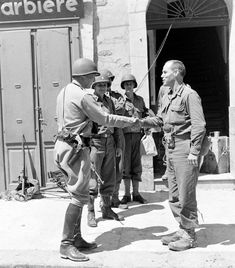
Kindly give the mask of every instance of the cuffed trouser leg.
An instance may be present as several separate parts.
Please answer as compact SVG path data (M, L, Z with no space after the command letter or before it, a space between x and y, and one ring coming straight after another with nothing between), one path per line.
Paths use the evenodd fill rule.
M196 199L196 188L198 177L198 167L193 166L188 163L188 156L190 148L190 140L176 140L174 150L168 150L168 174L169 196L169 201L170 207L175 218L184 229L189 230L198 227L197 202Z

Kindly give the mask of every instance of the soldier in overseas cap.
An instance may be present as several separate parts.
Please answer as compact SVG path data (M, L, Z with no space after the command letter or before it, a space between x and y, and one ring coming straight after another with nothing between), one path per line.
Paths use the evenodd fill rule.
M93 127L93 121L101 125L112 127L123 127L136 125L140 124L138 118L128 118L116 115L110 114L104 111L94 95L88 93L85 89L90 87L93 82L95 77L99 75L96 64L89 59L81 58L74 62L72 70L72 82L63 88L58 95L56 108L58 131L57 139L55 144L54 153L55 162L60 169L67 177L67 187L72 197L69 205L65 214L64 225L60 250L61 257L75 261L86 261L90 259L79 251L83 249L89 250L97 247L96 243L88 243L82 238L81 231L81 220L83 205L88 203L89 195L89 187L91 163L90 158L90 147L89 140L91 136Z

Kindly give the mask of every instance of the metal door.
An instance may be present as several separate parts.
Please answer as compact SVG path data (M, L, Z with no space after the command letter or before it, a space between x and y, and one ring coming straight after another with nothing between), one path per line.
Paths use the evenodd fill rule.
M58 28L56 29L38 30L36 36L37 43L36 50L38 81L39 118L42 150L40 151L43 162L41 163L42 171L41 175L43 184L47 184L47 172L52 171L56 169L53 158L54 136L57 132L55 113L56 109L56 98L60 90L70 81L71 73L71 69L69 32L69 28Z
M56 103L56 97L59 91L64 85L70 81L71 73L70 38L70 33L69 28L60 28L56 29L24 30L0 32L0 40L1 50L0 54L2 99L2 132L4 148L3 153L5 175L8 188L18 182L18 177L22 171L23 167L22 136L24 135L26 139L26 151L25 149L26 160L27 176L39 179L41 185L46 185L47 181L47 172L56 169L53 160L53 137L56 133L55 109Z
M4 149L5 175L7 184L16 183L23 168L22 145L22 135L24 134L28 143L32 162L37 164L37 148L36 127L34 103L34 88L32 60L31 34L29 30L23 31L16 31L2 32L0 36L1 48L1 60L1 81L2 97L3 131ZM27 165L29 168L29 159L27 156ZM31 169L27 169L29 173L31 172ZM38 165L34 168L38 170ZM30 176L33 174L28 174Z

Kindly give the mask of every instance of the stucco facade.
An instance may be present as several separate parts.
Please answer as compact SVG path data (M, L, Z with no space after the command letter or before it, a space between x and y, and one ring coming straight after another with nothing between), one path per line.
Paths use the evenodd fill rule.
M148 59L151 55L149 48L152 44L148 43L146 20L146 13L152 0L121 0L117 1L113 0L97 0L97 22L95 35L97 39L97 58L99 68L109 68L115 74L116 78L114 81L114 88L121 91L120 86L121 75L126 72L131 72L136 76L138 84L142 84L137 93L144 97L146 104L150 107L151 93L149 89L151 82L148 70L150 63ZM229 16L229 21L228 26L229 32L228 43L229 51L228 56L229 98L229 102L225 108L228 110L229 124L230 156L230 172L235 178L235 89L235 73L231 70L235 70L235 56L233 55L235 50L235 20L233 15L234 5L232 0L225 0ZM148 40L154 40L151 35Z

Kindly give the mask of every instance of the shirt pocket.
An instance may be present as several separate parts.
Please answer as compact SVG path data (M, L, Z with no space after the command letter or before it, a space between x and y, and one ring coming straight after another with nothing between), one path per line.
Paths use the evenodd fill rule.
M171 105L170 108L171 113L170 118L171 123L177 124L181 124L185 122L185 105L181 103L182 104L176 105Z
M134 111L134 107L132 103L128 102L126 102L125 105L125 116L129 116L129 117L133 116Z

